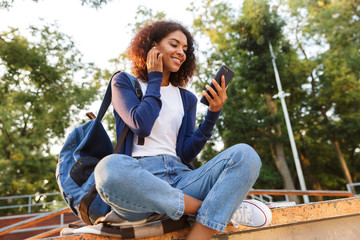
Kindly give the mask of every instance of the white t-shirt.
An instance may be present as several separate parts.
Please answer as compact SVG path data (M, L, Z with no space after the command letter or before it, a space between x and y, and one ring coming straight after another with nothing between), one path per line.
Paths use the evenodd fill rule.
M162 86L160 92L161 96L162 106L158 117L155 122L151 132L149 136L145 138L145 142L144 145L137 145L138 137L135 135L133 142L133 148L132 155L133 157L146 156L153 156L163 154L176 155L176 142L179 130L181 126L182 121L184 114L184 110L179 88L170 84L167 86ZM145 94L147 87L147 83L143 83L142 81L139 81L143 94Z

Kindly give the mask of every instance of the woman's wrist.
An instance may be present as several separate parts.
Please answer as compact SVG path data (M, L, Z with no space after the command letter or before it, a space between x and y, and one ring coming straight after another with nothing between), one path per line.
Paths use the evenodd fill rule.
M148 75L149 83L150 81L152 82L157 80L161 82L162 82L163 74L163 72L157 71L152 71L154 72L149 72Z

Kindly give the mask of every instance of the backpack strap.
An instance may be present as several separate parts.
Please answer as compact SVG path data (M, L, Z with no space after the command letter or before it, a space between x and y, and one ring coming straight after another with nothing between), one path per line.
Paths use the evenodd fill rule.
M81 200L79 207L80 214L83 221L88 224L93 225L89 217L88 211L91 204L96 197L97 192L95 184ZM111 84L113 77L122 71L118 71L114 73L110 79L106 92L101 105L97 116L90 112L86 114L91 120L96 118L101 121L105 114L111 102L112 95L111 92ZM124 72L129 79L133 86L136 94L139 100L142 101L142 92L138 80L134 77L128 73ZM125 138L130 128L125 124L121 134L118 140L113 153L118 153ZM144 145L144 138L139 138L138 145Z
M135 90L135 92L140 102L142 99L142 93L139 82L138 81L135 77L130 74L129 74L126 72L124 72L132 84ZM124 140L128 131L129 130L127 125L125 124L124 128L119 138L120 141L121 139L121 144ZM142 137L138 137L138 145L144 145L144 138ZM114 153L118 153L120 149L121 145L119 147L117 142ZM117 148L118 146L118 150Z
M96 197L97 195L96 185L93 185L92 187L81 200L79 206L79 210L81 217L82 220L87 224L92 225L92 223L89 216L88 211L91 204ZM96 118L100 121L101 121L105 114L111 102L111 96L112 98L111 89L111 85L112 79L114 75L120 72L121 71L119 71L114 74L111 77L106 91L102 102L99 110L97 116L91 112L86 113L86 114L90 119L94 119Z
M111 96L112 98L111 89L111 84L113 77L117 74L121 72L122 71L118 71L114 73L110 79L106 92L96 118L101 121L105 114L111 102ZM139 100L140 102L142 99L142 93L139 82L138 81L135 77L130 74L126 72L122 72L128 77L132 85ZM118 153L120 150L121 146L123 142L124 141L129 129L129 127L125 124L114 150L114 153ZM144 138L142 137L138 137L138 145L144 145ZM95 115L91 113L90 113L85 114L91 119L95 119Z
M81 218L86 224L91 225L92 225L92 223L89 216L88 211L91 204L96 197L98 193L96 189L96 185L93 185L92 187L87 193L81 200L79 206L79 210L81 217Z
M137 96L140 101L142 100L142 92L138 81L137 78L136 78L130 74L129 74L126 72L123 73L129 78L129 79L132 84L134 89L135 89L135 92Z
M107 110L111 103L112 94L111 91L111 84L113 77L117 74L121 72L122 71L117 71L117 72L113 74L109 81L107 89L101 105L96 118L100 121L101 121L105 114Z

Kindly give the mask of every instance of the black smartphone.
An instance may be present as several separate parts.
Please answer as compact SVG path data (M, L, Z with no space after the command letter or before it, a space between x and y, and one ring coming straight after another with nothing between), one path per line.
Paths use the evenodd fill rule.
M224 75L225 77L225 86L227 86L232 79L234 75L234 73L230 68L223 64L220 68L216 74L214 78L219 84L221 87L221 76ZM200 102L208 106L209 106L209 102L203 95L200 101ZM211 83L210 87L211 87L217 92L214 85ZM211 93L207 90L205 91L212 97Z

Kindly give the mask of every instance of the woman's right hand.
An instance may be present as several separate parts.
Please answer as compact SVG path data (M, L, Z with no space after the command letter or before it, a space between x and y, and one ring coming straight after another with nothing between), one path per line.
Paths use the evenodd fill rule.
M162 55L158 49L155 48L157 47L152 47L154 48L151 48L147 55L147 62L146 60L147 69L148 73L156 71L163 72L163 68Z

